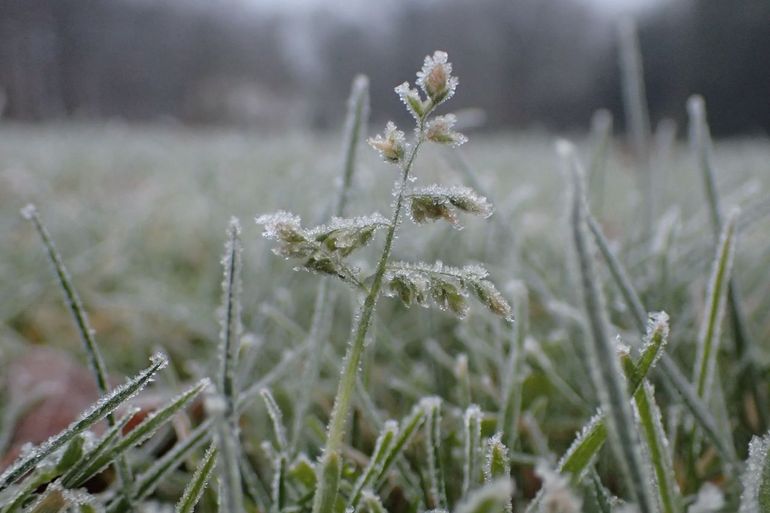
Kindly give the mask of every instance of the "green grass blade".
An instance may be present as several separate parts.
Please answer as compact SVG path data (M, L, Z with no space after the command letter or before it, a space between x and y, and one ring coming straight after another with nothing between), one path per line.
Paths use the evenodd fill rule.
M397 436L386 453L381 468L378 470L377 475L373 482L377 484L381 483L395 462L415 433L423 423L426 417L426 410L421 403L414 407L410 415L401 423Z
M201 497L206 487L217 462L217 450L216 446L213 442L209 447L195 472L185 488L182 496L176 505L175 513L193 513L195 508Z
M479 458L481 439L481 418L482 414L480 408L476 405L471 405L466 409L463 419L463 473L462 496L467 495L471 488L478 483L479 462Z
M363 490L375 482L375 477L380 475L385 464L391 448L396 440L399 433L399 428L397 422L390 420L385 422L383 429L376 441L374 450L367 465L359 478L356 482L351 493L348 507L355 509L360 501Z
M341 472L341 459L339 454L335 451L327 451L321 457L319 462L318 485L313 498L313 512L318 513L333 513L338 490Z
M593 259L586 231L585 201L582 182L582 172L573 148L568 142L560 148L570 170L573 189L571 219L573 240L581 277L583 300L591 333L587 340L587 349L591 359L593 380L609 423L608 433L617 460L626 480L627 489L638 505L642 513L653 513L655 509L646 471L638 446L638 436L629 405L626 387L622 380L622 373L619 362L615 355L617 349L608 334L609 323L606 317L604 298L595 273Z
M716 182L716 172L713 160L713 146L707 119L705 103L702 97L696 95L688 99L687 107L690 120L690 133L691 143L702 174L714 236L718 238L723 230L723 214ZM757 412L761 429L765 429L768 422L768 415L764 407L766 395L760 386L754 355L757 346L750 333L737 284L734 278L730 278L728 285L728 302L735 343L736 356L746 368L746 372L742 373L740 380L742 387L748 389Z
M212 420L207 420L194 429L185 439L176 443L173 448L155 461L152 466L136 478L135 499L142 500L149 496L163 478L181 465L191 452L199 447L209 438L211 429L213 424Z
M503 373L502 383L503 387L500 405L499 426L496 428L504 433L507 445L511 448L515 447L518 434L518 425L521 412L524 359L525 340L528 330L529 304L527 291L523 284L518 284L513 303L515 311L511 344L506 364Z
M634 397L638 419L644 435L649 456L654 472L657 485L655 488L662 513L674 513L682 511L680 500L673 468L673 463L661 417L660 411L654 399L654 391L650 383L645 381L641 389L637 391Z
M279 406L278 405L269 389L263 388L260 393L265 403L268 414L271 420L278 448L285 456L288 456L288 449L289 449L286 432L283 421L283 415Z
M233 217L230 221L228 228L228 237L222 262L224 273L222 288L223 297L222 301L221 326L219 350L220 365L217 385L226 404L227 417L235 415L237 400L237 389L236 376L241 330L241 287L242 247L240 238L241 228L238 219Z
M697 350L694 378L698 395L703 398L707 398L709 389L716 367L716 361L721 331L721 326L727 298L727 291L735 249L734 237L736 216L732 216L726 225L721 236L711 273L708 288L705 313L698 337Z
M312 394L316 387L321 364L324 335L328 330L334 300L328 279L322 279L317 289L312 320L305 344L308 350L309 357L306 362L301 379L302 384L297 401L291 435L291 444L292 452L297 446L307 411L311 402ZM343 154L342 175L333 213L337 217L344 216L353 182L356 166L356 155L368 120L369 84L367 76L359 75L353 81L349 98L343 140Z
M437 397L429 397L420 402L426 407L426 420L424 426L424 436L428 473L429 487L427 501L431 508L447 509L446 489L444 479L443 468L441 460L441 410L442 400Z
M502 442L503 432L499 432L487 441L484 465L484 479L487 485L499 480L506 481L510 481L511 477L511 472L509 452L507 447ZM503 503L503 513L512 513L512 501L509 493L508 500Z
M83 480L84 473L91 465L95 461L102 458L102 455L109 449L113 447L114 443L118 438L127 424L140 410L139 408L132 408L125 414L110 428L93 448L85 453L83 457L64 474L61 478L61 483L64 488L72 488Z
M96 423L132 397L148 384L156 372L157 372L168 364L165 355L157 354L151 358L152 365L119 387L115 388L90 407L75 421L65 430L47 440L29 454L22 457L6 469L0 477L0 490L4 489L24 475L50 454Z

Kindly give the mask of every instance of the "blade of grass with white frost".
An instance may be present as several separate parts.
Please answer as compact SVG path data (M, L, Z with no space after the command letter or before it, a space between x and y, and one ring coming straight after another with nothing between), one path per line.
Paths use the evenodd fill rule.
M690 122L690 131L691 143L702 174L710 214L714 237L718 238L723 230L723 215L716 183L716 174L713 159L713 147L703 98L696 95L688 99L687 106ZM753 353L757 346L750 334L737 283L731 276L728 283L728 306L731 318L737 358L746 369L741 375L740 379L751 394L760 423L759 429L765 429L768 422L767 413L762 406L765 402L758 380L758 373Z
M182 496L176 505L175 513L193 513L195 508L201 497L207 485L212 472L216 464L217 456L217 451L216 444L212 442L191 479L186 486Z
M104 396L81 414L80 418L75 421L66 429L50 438L28 454L23 456L4 471L0 478L0 490L4 489L24 475L50 454L99 421L135 395L150 382L154 374L167 365L167 358L161 354L156 354L151 359L152 365L124 384L114 389Z
M643 385L634 396L638 418L644 435L649 456L655 475L657 486L654 488L657 494L662 513L673 513L681 511L681 501L673 468L673 463L661 417L660 411L655 401L653 388L649 382L645 381Z
M749 456L742 479L743 489L739 513L765 513L770 510L770 433L760 437L754 437L749 444Z
M398 435L399 429L398 423L392 420L386 421L382 431L378 437L372 454L367 465L359 478L356 482L351 493L348 503L348 508L356 508L360 500L363 490L368 487L373 483L376 476L380 474L385 463L390 449L393 445Z
M708 407L701 399L692 385L679 368L675 361L668 354L663 353L660 358L660 367L663 375L673 388L679 393L688 409L723 458L732 465L736 465L738 461L732 444L726 443ZM644 332L647 322L646 311L623 265L611 249L598 223L589 215L587 220L595 241L630 311L639 331Z
M260 393L265 403L268 414L271 420L279 451L286 453L288 449L288 441L283 421L283 415L281 410L269 389L263 388Z
M298 443L307 410L316 387L322 359L323 339L328 329L329 318L333 309L334 301L329 286L329 280L325 278L320 281L316 295L310 329L305 342L309 356L303 369L296 405L291 436L292 453ZM334 208L333 215L341 218L344 214L354 177L357 150L368 119L368 78L360 74L354 79L349 98L343 140L343 152L342 175Z
M619 26L619 53L622 82L624 111L627 123L631 133L631 143L637 163L637 177L639 181L643 212L643 226L645 239L651 235L656 202L653 194L654 188L654 179L650 162L650 121L646 97L642 57L636 27L632 19L624 19Z
M499 425L497 429L503 432L509 449L515 447L518 434L518 425L521 412L525 339L528 331L529 303L527 291L523 284L518 284L513 303L515 311L512 337L507 360L503 371L502 386L503 386L500 404Z
M481 409L475 404L468 407L464 413L463 422L463 473L462 496L467 495L471 488L478 483L479 457L481 438Z
M149 439L177 413L186 407L202 392L209 386L210 380L204 378L161 408L147 417L139 424L101 454L88 461L88 465L75 480L75 484L81 484L104 468L119 455L124 453L132 447L140 444Z
M428 471L429 491L428 504L433 508L448 509L443 470L441 459L441 412L442 400L438 397L429 397L422 401L426 409L426 418L424 426L424 438Z
M585 210L582 180L582 172L573 148L570 143L563 142L560 146L560 151L569 168L573 189L571 217L573 240L581 277L583 299L591 334L587 339L588 351L591 357L593 379L610 426L608 433L618 463L625 477L628 490L643 513L653 513L655 509L646 469L638 448L638 437L633 420L619 362L615 355L617 349L609 335L603 294L598 284L586 229Z
M484 481L489 484L499 480L511 480L510 474L511 470L510 465L510 460L508 448L501 441L503 433L499 432L487 441L483 472L484 476ZM512 513L512 491L509 495L508 500L503 503L503 513ZM463 496L468 496L466 492Z
M402 452L409 441L425 420L427 414L426 409L424 404L421 403L414 407L412 412L407 418L403 420L399 428L398 434L385 455L383 463L377 474L373 482L379 485L384 479L390 469Z
M694 379L697 394L702 398L707 399L710 386L715 371L718 348L721 335L721 326L727 298L727 292L735 249L734 237L736 216L733 215L725 226L719 242L708 285L706 303L705 314L698 337Z
M94 375L98 391L101 396L106 396L110 390L108 375L104 361L95 338L95 331L91 326L81 300L73 284L69 273L53 240L43 222L35 205L29 203L21 211L22 216L33 224L41 238L46 250L65 297L65 301L74 321L81 338L90 367ZM131 471L123 455L116 458L116 466L121 489L129 496L132 480ZM110 412L106 417L109 427L115 426L115 420Z
M476 490L469 494L455 509L455 513L498 513L505 511L506 505L510 504L511 497L514 490L513 484L510 478L503 478L491 482Z
M144 472L136 477L135 500L139 501L144 499L152 493L163 478L183 464L189 453L202 445L210 436L214 422L210 419L200 424L184 439L176 443L173 448L159 458ZM119 501L115 501L108 510L110 512L120 512L125 511Z
M119 419L115 423L91 450L87 451L79 461L74 465L61 477L60 482L64 488L70 488L74 487L83 480L83 476L94 460L100 459L105 452L113 447L115 442L123 431L123 429L134 416L137 412L141 411L139 407L131 409Z
M589 195L593 200L592 205L597 213L603 212L604 203L607 162L608 153L612 136L613 122L612 114L608 110L600 109L594 113L591 119L591 138L593 143L588 170Z
M220 321L221 325L219 349L220 361L218 380L219 395L211 401L213 406L221 401L222 411L216 411L216 441L219 455L218 459L220 475L220 511L231 513L240 513L244 512L243 497L239 464L240 458L238 399L238 385L236 381L241 329L241 259L240 224L236 218L231 218L228 228L228 237L222 262L224 273L222 285L222 309Z

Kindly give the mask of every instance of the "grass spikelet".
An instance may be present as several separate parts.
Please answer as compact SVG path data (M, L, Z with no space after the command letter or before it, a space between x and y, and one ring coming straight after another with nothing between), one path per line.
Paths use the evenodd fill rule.
M614 452L625 477L628 490L639 506L642 513L651 513L655 511L647 475L638 446L638 437L629 406L625 385L622 381L620 364L614 356L616 349L609 335L603 296L597 282L591 250L588 245L586 229L582 174L573 148L567 143L559 149L570 170L573 192L571 211L572 234L581 277L583 299L590 327L590 335L587 339L588 351L591 358L592 372L595 386L598 391L602 406L607 413L610 428L609 433Z

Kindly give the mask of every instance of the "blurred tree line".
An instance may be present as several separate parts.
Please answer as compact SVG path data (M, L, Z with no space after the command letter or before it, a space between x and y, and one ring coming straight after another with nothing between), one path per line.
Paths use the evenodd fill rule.
M350 14L319 6L299 10L271 10L235 0L162 2L155 0L0 0L0 104L6 117L23 120L67 118L117 118L140 121L164 119L193 124L244 124L282 128L300 125L322 128L336 124L353 75L361 71L371 77L374 118L397 112L394 80L411 79L421 57L437 48L448 50L462 81L456 104L484 109L488 127L531 127L564 128L584 126L595 108L610 107L621 121L620 91L614 19L575 0L472 0L392 1ZM645 14L639 21L651 116L682 118L685 98L695 91L707 98L715 131L722 134L767 131L770 127L770 0L694 0L671 3Z

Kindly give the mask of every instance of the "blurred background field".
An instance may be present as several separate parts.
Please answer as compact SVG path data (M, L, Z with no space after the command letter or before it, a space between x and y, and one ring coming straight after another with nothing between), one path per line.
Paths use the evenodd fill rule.
M8 376L16 360L35 348L52 347L85 360L37 234L18 214L23 205L35 202L58 246L89 312L109 368L118 376L135 373L159 347L170 354L173 374L157 387L168 395L182 383L211 373L216 358L217 310L221 300L221 250L229 217L238 216L244 225L244 326L242 383L267 379L290 421L318 279L273 255L252 218L281 208L298 213L309 226L328 219L342 166L342 120L352 77L363 72L371 79L371 120L366 133L378 132L386 119L407 120L392 87L413 77L423 55L438 48L447 50L461 83L453 106L470 141L459 150L426 148L416 168L417 184L472 184L495 204L495 214L487 221L467 220L461 232L441 223L417 229L405 222L393 257L451 264L484 263L505 295L518 305L529 303L522 432L514 474L525 498L538 488L529 456L555 460L595 409L596 400L580 339L583 314L566 213L567 185L553 145L558 136L573 139L588 169L590 205L651 311L668 311L672 329L669 351L689 377L715 248L701 170L687 143L687 97L703 94L716 140L714 164L724 212L740 207L735 273L755 347L750 355L765 389L770 375L770 283L767 278L770 247L770 66L770 4L761 0L665 2L549 0L469 0L369 3L294 1L155 2L148 0L0 0L0 376ZM403 417L422 396L438 394L446 401L448 422L457 424L470 400L493 412L500 401L500 363L510 344L510 332L481 312L461 323L442 312L409 308L382 298L365 358L349 445L357 450L371 445L379 420ZM642 236L644 201L638 187L639 163L625 125L616 27L628 15L638 23L652 134L649 147L655 204L651 239ZM334 282L335 312L303 445L313 457L321 446L356 296ZM720 351L720 378L729 415L717 419L745 458L749 437L761 430L740 380L746 364L736 360L731 332L726 326ZM389 212L394 172L361 143L348 215ZM262 403L245 413L243 447L267 483L269 466L258 446L270 428ZM599 268L613 327L626 341L639 341L631 316L604 265ZM703 481L725 482L710 453L694 479L682 458L674 458L684 494L694 494ZM680 400L662 386L656 395L668 424L683 417ZM605 156L592 116L601 108L613 123ZM620 489L606 453L598 466L611 490ZM157 495L177 497L185 481L179 477ZM449 430L449 450L459 451L459 430ZM372 262L372 247L354 260Z

